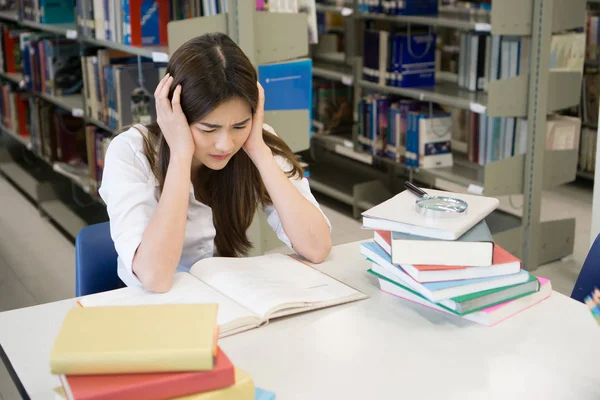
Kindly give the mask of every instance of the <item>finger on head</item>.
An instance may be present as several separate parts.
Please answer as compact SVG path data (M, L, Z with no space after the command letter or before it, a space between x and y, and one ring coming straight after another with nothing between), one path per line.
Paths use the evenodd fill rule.
M162 97L167 98L169 94L170 89L173 81L173 77L171 76L170 76L165 83L161 90L160 97Z
M173 93L172 100L173 107L174 106L179 106L180 104L180 97L182 89L182 87L180 83L179 85L177 85Z
M154 95L157 96L161 93L162 88L168 79L170 75L168 72L159 82L156 89L155 90Z

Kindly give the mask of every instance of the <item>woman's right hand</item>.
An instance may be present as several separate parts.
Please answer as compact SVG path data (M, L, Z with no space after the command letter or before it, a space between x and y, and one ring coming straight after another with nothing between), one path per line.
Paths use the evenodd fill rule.
M166 74L164 78L159 83L154 94L156 102L157 122L161 130L170 149L171 155L181 157L193 157L195 146L189 125L180 105L181 85L178 85L173 92L172 101L169 101L168 95L174 78L170 74Z

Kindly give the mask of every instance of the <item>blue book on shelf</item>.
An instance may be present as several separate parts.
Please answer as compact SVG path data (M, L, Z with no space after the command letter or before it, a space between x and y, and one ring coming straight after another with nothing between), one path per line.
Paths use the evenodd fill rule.
M255 400L273 400L276 398L275 393L256 387L255 390Z
M402 1L398 1L394 12L398 15L438 15L438 0L404 0Z
M141 16L133 16L133 18L141 18L141 37L142 45L147 46L160 45L160 22L158 10L159 6L157 0L144 0L141 5ZM124 24L124 29L123 42L127 45L131 45L131 23L130 0L124 0L122 4L122 12Z
M400 67L401 79L399 87L410 87L435 86L435 62L436 36L433 32L432 34L415 34L411 35L401 34L397 35L401 41L400 60Z
M308 110L310 115L312 112L312 60L308 59L303 59L273 64L262 65L258 67L258 71L259 81L265 92L265 111Z
M74 0L39 0L40 18L40 22L43 24L63 24L75 22L75 16L74 12L75 4Z

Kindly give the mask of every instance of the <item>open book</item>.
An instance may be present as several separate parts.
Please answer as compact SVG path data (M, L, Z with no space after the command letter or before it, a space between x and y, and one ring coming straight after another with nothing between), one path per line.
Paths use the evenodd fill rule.
M162 304L169 303L217 303L219 307L217 319L221 337L230 335L260 326L275 318L364 299L368 296L289 256L278 254L246 258L209 258L201 260L194 264L188 273L176 273L171 291L164 293L151 293L139 287L131 287L90 295L80 299L80 304L85 307L120 305Z

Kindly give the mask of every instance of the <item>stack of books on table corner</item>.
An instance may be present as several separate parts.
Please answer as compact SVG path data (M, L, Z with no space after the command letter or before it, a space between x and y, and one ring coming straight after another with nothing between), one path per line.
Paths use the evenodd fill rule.
M374 241L361 243L361 254L371 262L372 266L368 272L377 277L382 291L407 300L487 326L493 325L547 298L552 292L550 280L533 276L523 269L521 261L494 242L485 219L498 205L498 199L432 190L426 191L429 196L441 195L459 198L467 202L468 208L466 215L441 218L424 217L417 212L415 206L416 195L409 191L405 191L363 213L363 228L374 230Z
M140 399L151 400L171 399L192 400L275 400L274 393L255 387L253 380L246 372L234 366L222 349L218 345L217 304L167 304L162 305L109 306L97 307L74 307L67 313L51 351L50 361L51 373L58 376L62 385L54 390L56 399L98 400L103 399L120 400Z

